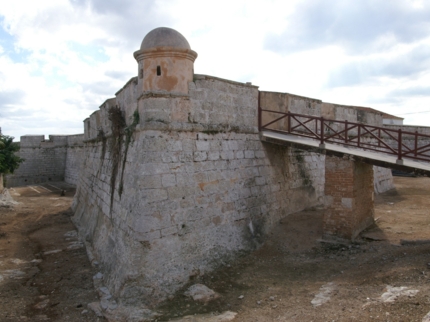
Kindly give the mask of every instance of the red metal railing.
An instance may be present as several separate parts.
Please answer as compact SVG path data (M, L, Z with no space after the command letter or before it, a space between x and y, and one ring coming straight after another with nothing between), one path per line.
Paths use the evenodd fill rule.
M289 134L316 139L320 141L320 144L328 143L332 143L355 147L362 149L380 152L397 156L398 160L406 158L430 162L430 135L419 134L418 132L410 132L400 129L396 130L358 123L328 119L321 117L276 111L263 109L259 107L258 113L259 131L267 130L280 133ZM263 113L267 113L266 119L271 119L263 125Z

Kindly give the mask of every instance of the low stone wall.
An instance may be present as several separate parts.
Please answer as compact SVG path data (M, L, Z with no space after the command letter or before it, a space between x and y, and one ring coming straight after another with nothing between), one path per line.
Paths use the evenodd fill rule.
M295 95L288 93L269 92L261 91L260 94L260 106L262 109L279 112L285 112L322 117L322 102L321 100ZM282 114L271 112L262 112L262 124L264 125L282 116ZM282 119L268 126L269 129L278 130L286 130L288 127L286 119ZM292 126L295 126L293 122Z
M45 140L44 135L27 135L20 138L20 149L16 154L25 160L13 174L6 176L6 186L10 187L34 184L51 181L65 181L72 184L76 184L78 176L83 153L83 135L49 135L49 140Z
M323 102L321 106L322 110L321 114L324 118L357 123L361 123L369 125L378 126L383 126L383 113L369 108L358 106L352 106L336 104L328 103Z
M20 142L20 149L18 155L25 160L14 173L15 174L6 177L6 185L10 187L37 183L49 181L64 181L64 176L66 155L67 137L63 136L50 135L49 140L45 140L43 135L34 135L30 136L22 136Z
M398 131L397 130L401 129L401 130L406 132L410 132L415 133L413 132L418 132L419 134L428 135L430 136L430 127L426 126L422 126L406 125L390 125L384 124L384 127L388 129L394 130Z

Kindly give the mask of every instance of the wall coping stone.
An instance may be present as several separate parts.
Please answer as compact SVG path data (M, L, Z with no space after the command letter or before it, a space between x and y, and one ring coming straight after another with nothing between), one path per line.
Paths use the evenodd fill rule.
M124 90L125 90L125 89L130 83L134 82L134 83L136 86L138 82L138 78L139 77L135 76L133 77L126 82L124 86L115 93L116 97L117 96Z
M326 103L322 101L322 100L305 96L297 95L298 94L293 94L286 92L267 91L266 91L260 91L260 93L264 93L277 94L287 95L293 98L297 98L309 100L316 103Z
M228 83L245 87L259 88L259 86L250 84L251 83L244 83L230 80L222 78L209 75L201 74L194 74L194 80L217 80L223 82Z

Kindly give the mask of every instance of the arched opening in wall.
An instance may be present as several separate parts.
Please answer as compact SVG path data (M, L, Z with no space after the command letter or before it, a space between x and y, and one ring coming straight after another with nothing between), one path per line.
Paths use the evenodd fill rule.
M141 80L144 76L143 68L142 67L139 71L139 77Z
M161 74L161 67L159 66L157 66L157 76L160 76Z

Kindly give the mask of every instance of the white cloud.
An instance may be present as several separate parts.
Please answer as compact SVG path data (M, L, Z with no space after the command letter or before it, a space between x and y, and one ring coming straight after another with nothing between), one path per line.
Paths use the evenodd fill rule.
M84 131L81 122L136 74L136 63L132 55L145 35L154 28L162 26L171 27L182 33L199 55L195 64L195 72L244 82L251 81L263 90L286 92L312 97L335 103L370 106L394 114L429 110L430 96L426 86L430 80L430 45L428 17L430 13L430 4L424 1L393 0L389 2L381 0L326 0L264 1L224 0L209 2L194 0L156 0L150 1L128 0L47 0L33 1L18 0L2 3L0 10L0 117L3 133L19 136L25 134L75 133ZM405 121L430 125L430 113L413 115L409 113Z

